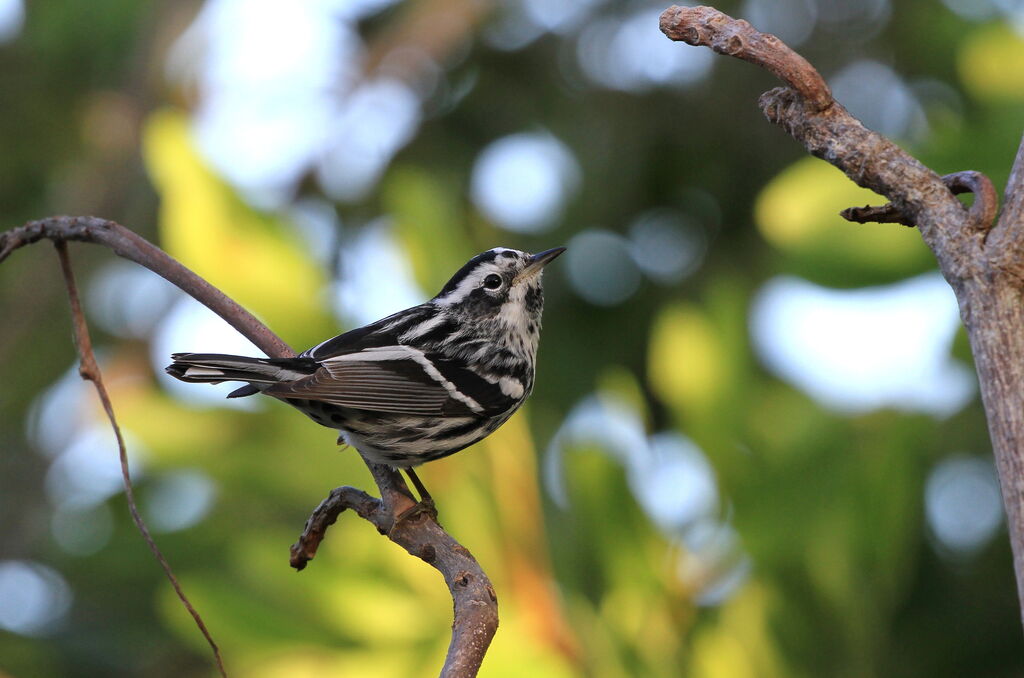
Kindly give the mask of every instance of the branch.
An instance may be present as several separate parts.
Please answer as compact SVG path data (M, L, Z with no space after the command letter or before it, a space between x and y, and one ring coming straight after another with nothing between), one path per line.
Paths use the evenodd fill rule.
M998 206L998 199L992 182L983 174L973 171L962 171L940 177L952 194L973 193L976 200L967 211L975 228L980 230L988 228L992 225ZM881 206L850 207L839 213L843 218L856 223L897 223L912 227L916 225L912 219L898 210L891 202Z
M694 46L706 46L720 54L736 57L762 67L790 85L817 111L824 111L834 104L830 90L824 80L811 64L773 35L759 32L744 20L736 20L710 7L686 7L672 6L660 16L660 28L665 35L675 41L681 41Z
M151 243L132 231L114 222L94 217L56 216L31 222L0 234L0 263L16 249L43 239L85 242L107 246L120 256L143 266L156 273L208 307L269 356L274 357L290 357L296 355L289 346L255 317L216 288Z
M416 509L416 503L400 474L389 466L366 462L381 493L380 501L354 488L338 488L314 511L298 544L293 548L292 563L299 570L313 557L326 529L345 508L351 508L412 554L425 560L442 574L452 594L455 610L452 639L441 674L442 678L470 678L476 675L497 626L497 602L491 583L472 555L441 527L433 516ZM143 266L171 282L213 311L271 357L291 357L296 354L288 345L250 313L207 282L142 237L114 222L94 217L58 216L31 222L0 234L0 263L15 250L43 239L61 243L71 240L103 245L111 248L116 254Z
M832 99L823 80L806 61L773 36L758 33L747 22L734 19L710 7L671 7L661 15L661 29L669 38L707 47L764 67L788 85L762 94L759 104L768 120L779 125L813 155L824 159L842 170L851 180L890 199L888 206L847 209L843 216L858 221L891 221L916 225L956 295L962 319L968 331L999 474L1013 552L1019 604L1024 613L1024 416L1024 270L1024 140L1018 152L1007 188L1004 213L995 227L991 226L997 211L997 197L989 179L978 172L962 172L941 177L883 136L869 130ZM967 209L953 194L968 191L975 193L974 203Z
M62 240L54 240L57 250L71 310L74 341L81 360L79 371L80 376L94 385L117 441L123 485L129 510L134 523L163 570L183 605L189 613L211 648L220 674L228 678L219 649L200 615L188 599L168 562L156 544L138 510L128 466L126 446L98 365L95 359L87 324L81 306L73 273L67 251L66 243Z
M471 554L457 542L427 513L419 512L407 517L394 518L382 501L352 487L335 488L315 510L298 541L292 547L291 565L301 571L313 557L328 528L344 510L351 509L412 555L422 559L442 573L453 600L455 608L452 637L441 678L456 678L476 675L498 624L496 594L487 577Z
M758 103L768 120L781 126L812 154L835 165L857 184L887 197L898 212L917 225L925 241L940 259L946 258L950 271L960 278L971 274L967 259L958 256L959 252L969 247L967 235L959 226L967 218L967 211L948 189L940 177L885 137L866 128L832 97L821 77L808 62L774 36L759 33L746 21L736 20L711 7L672 7L661 15L662 31L671 39L705 46L765 68L783 80L789 87L774 89L762 95Z

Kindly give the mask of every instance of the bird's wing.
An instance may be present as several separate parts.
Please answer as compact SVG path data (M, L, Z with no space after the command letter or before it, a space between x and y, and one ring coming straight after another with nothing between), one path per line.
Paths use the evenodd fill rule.
M469 369L435 354L428 354L412 347L396 344L388 346L374 346L320 360L321 368L311 376L271 386L263 392L277 397L319 400L344 407L370 411L443 417L464 416L493 416L506 411L521 400L522 393L500 382L493 383Z
M402 311L367 325L344 333L321 343L303 352L301 357L310 357L318 361L326 361L343 355L360 352L366 349L393 346L399 343L398 336L410 326L428 320L437 314L438 310L429 304L422 304Z

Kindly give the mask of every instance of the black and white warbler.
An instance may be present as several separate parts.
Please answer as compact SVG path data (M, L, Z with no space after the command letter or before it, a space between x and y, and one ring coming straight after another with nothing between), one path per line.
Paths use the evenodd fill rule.
M455 453L486 437L504 423L532 393L543 302L541 279L544 266L565 250L557 247L534 255L513 249L495 248L477 255L464 265L433 299L318 344L294 358L276 359L195 353L176 353L166 371L183 382L247 381L228 398L264 393L289 403L320 424L340 431L340 438L358 450L368 460L405 469Z

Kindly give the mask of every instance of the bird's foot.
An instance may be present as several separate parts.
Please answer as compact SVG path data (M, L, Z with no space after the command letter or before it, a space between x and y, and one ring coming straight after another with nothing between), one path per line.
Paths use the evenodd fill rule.
M425 515L437 523L438 515L436 506L432 498L429 495L409 508L403 511L395 517L394 524L391 529L393 530L403 522L414 519L418 516Z

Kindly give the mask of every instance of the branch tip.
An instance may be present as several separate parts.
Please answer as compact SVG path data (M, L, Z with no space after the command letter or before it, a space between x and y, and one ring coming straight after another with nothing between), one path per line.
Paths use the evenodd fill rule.
M829 88L822 77L811 64L774 35L758 32L748 21L735 19L714 8L705 6L689 7L672 6L662 13L659 20L660 29L671 40L684 42L691 45L708 47L718 53L738 58L765 68L796 91L814 111L823 111L831 107L834 102Z

